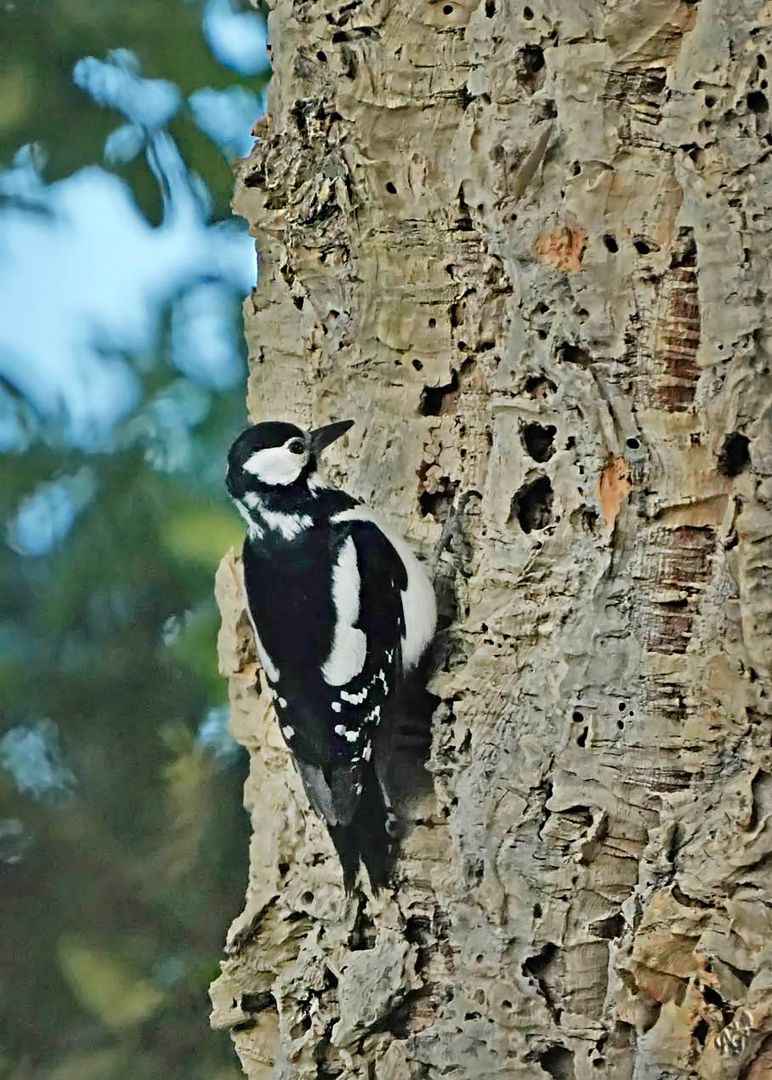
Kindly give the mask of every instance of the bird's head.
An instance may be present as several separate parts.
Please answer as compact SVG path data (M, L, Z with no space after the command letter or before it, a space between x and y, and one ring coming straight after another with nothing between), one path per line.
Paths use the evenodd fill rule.
M329 445L348 431L355 421L337 421L306 433L294 424L274 421L259 423L245 430L234 442L229 452L226 485L232 499L241 500L249 491L260 494L289 492L293 485L305 485L316 469L318 455Z

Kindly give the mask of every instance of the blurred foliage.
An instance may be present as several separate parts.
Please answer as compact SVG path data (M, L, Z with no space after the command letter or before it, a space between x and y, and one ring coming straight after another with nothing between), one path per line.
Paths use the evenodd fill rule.
M85 164L101 162L104 141L115 124L115 115L100 113L72 82L73 66L85 55L102 56L106 50L120 45L140 56L147 77L168 79L179 87L184 96L202 86L224 88L233 84L233 75L214 58L202 32L202 8L195 0L135 0L131 5L114 0L8 0L0 6L0 161L9 162L18 146L43 138L49 158L49 176L53 179L68 175ZM211 145L186 114L175 119L171 132L184 148L185 159L192 169L205 176L219 213L225 213L232 191L232 174L226 160L212 153ZM157 222L160 212L159 195L146 170L134 162L123 169L148 217ZM252 77L240 77L239 83L258 89L266 82L264 71ZM238 7L252 10L246 0L238 0Z
M216 974L225 928L241 907L246 878L247 820L240 803L247 759L223 730L227 690L216 669L217 612L212 595L214 569L222 554L242 531L222 492L226 446L244 423L242 371L227 387L181 374L169 358L168 317L148 355L126 358L143 383L137 404L117 427L109 444L84 449L67 436L65 419L45 415L10 383L0 387L15 409L18 438L0 460L0 686L0 1077L10 1080L234 1080L241 1074L226 1036L209 1031L207 985ZM238 77L215 60L202 32L202 7L185 1L15 0L0 11L0 165L8 166L19 146L34 139L45 146L53 179L101 161L105 138L121 118L99 107L73 83L73 67L80 58L119 47L134 50L147 76L174 81L185 96L200 86L262 88L269 73ZM182 112L169 129L187 166L202 177L213 196L213 220L227 217L232 178L228 161ZM141 154L122 168L141 206L158 220L162 203L159 180ZM180 383L196 386L196 408L165 430L166 412L151 407Z

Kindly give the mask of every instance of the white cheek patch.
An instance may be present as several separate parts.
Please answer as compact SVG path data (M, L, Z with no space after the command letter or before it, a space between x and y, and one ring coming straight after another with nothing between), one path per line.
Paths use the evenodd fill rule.
M263 483L269 486L285 486L295 481L303 470L307 461L307 454L294 454L285 446L270 447L257 451L250 456L244 464L244 470L254 476Z
M348 537L341 546L333 572L332 595L337 617L332 647L329 655L322 668L322 674L328 685L339 687L345 685L361 672L365 664L367 643L365 633L356 627L360 609L360 577L358 568L356 548L352 538Z

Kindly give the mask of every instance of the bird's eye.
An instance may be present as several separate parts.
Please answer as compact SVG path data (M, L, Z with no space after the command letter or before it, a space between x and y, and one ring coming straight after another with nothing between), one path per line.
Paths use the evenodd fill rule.
M290 452L294 454L302 454L305 449L305 444L303 440L299 438L294 438L286 444Z

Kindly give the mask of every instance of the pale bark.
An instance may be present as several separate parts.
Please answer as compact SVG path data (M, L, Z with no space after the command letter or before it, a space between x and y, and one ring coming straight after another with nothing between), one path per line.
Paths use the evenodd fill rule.
M430 553L452 501L472 491L438 577L447 622L432 689L439 697L430 765L435 791L414 812L393 897L345 901L330 843L302 793L256 675L232 557L220 568L221 662L231 679L233 728L253 759L246 795L254 829L246 910L231 929L223 974L213 988L214 1023L230 1028L249 1077L304 1077L724 1078L768 1076L772 1025L772 725L768 697L772 651L772 452L768 233L772 198L767 73L772 7L767 0L528 0L278 2L269 17L275 69L266 129L241 174L237 204L259 240L261 281L245 312L250 355L249 407L253 418L357 419L347 444L333 454L333 474ZM727 1027L741 1033L736 1052L721 1055Z

